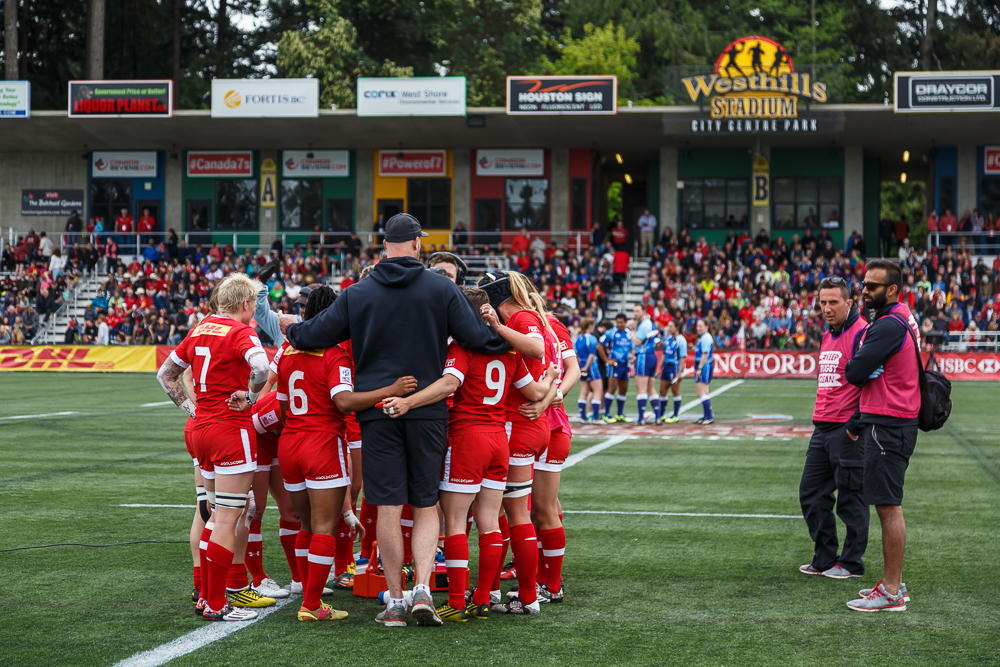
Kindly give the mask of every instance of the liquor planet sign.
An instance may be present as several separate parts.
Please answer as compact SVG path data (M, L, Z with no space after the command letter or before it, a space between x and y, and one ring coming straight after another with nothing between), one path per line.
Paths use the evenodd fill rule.
M733 133L750 132L817 132L819 127L817 119L799 118L799 100L804 99L822 103L828 100L826 84L812 79L809 73L796 72L791 56L780 43L765 37L751 36L738 39L727 46L719 56L712 74L683 78L682 83L691 101L699 104L708 103L710 117L691 120L691 132L710 132Z

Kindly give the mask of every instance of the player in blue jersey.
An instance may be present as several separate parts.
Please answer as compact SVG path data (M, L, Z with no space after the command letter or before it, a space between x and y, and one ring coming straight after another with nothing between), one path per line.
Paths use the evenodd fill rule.
M695 347L695 369L696 391L698 398L702 400L704 414L703 418L694 423L705 425L714 423L714 420L709 395L709 385L711 381L714 368L713 354L714 350L714 341L707 324L703 319L699 319L696 324L696 331L698 338Z
M635 304L634 310L635 331L632 335L632 341L635 346L636 360L635 368L637 393L638 423L645 423L645 410L648 399L651 403L654 414L653 422L656 423L660 415L660 401L654 385L657 365L656 348L660 340L659 332L645 308L640 304Z
M593 416L592 422L600 422L601 399L603 391L603 382L598 362L598 341L593 333L595 321L591 318L585 318L581 321L580 328L581 332L574 343L574 348L581 367L580 393L578 399L578 405L582 423L588 423L587 407L589 398Z
M666 333L662 343L663 359L660 375L660 394L663 408L662 423L675 423L679 421L679 414L682 400L681 395L681 381L685 372L687 355L687 341L681 333L677 320L672 320L667 324ZM666 416L668 390L673 396L673 416Z
M608 371L608 385L604 403L605 410L604 421L608 423L631 423L631 419L625 417L624 412L630 372L629 365L629 357L633 347L631 333L626 328L627 317L622 312L616 316L616 327L607 332L598 347L598 352L607 365ZM610 410L613 401L617 402L617 417L611 417Z

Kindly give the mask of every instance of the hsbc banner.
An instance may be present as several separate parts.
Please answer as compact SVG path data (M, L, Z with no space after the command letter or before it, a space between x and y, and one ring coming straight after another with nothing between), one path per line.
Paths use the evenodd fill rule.
M501 149L481 149L476 151L476 176L544 176L544 149L525 149L521 150Z
M397 176L407 177L412 176L443 176L447 175L446 150L411 150L393 151L385 150L379 152L379 175L392 177Z
M319 101L319 80L314 78L279 79L213 79L211 90L211 117L216 118L310 117L318 117Z
M715 366L713 376L723 378L790 378L808 379L818 378L819 351L764 351L716 350L714 354ZM994 381L1000 380L1000 353L977 353L935 352L934 357L936 368L952 381L961 380ZM693 370L693 351L689 356L688 369ZM925 366L930 356L924 353L923 359Z
M192 177L253 177L253 152L249 151L189 151L187 155L187 176Z
M157 178L157 153L153 151L92 151L91 156L91 178Z
M349 177L349 150L317 150L315 151L282 151L282 176L286 178L305 177Z

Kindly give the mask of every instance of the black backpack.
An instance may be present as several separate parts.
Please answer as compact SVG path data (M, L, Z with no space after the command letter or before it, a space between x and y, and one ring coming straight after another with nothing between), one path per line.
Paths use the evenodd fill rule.
M937 430L943 427L950 415L952 408L952 403L950 399L951 383L944 374L936 370L925 369L923 365L918 342L912 328L901 318L893 313L894 318L901 322L913 341L916 350L921 400L920 411L918 417L918 426L920 430L927 432Z

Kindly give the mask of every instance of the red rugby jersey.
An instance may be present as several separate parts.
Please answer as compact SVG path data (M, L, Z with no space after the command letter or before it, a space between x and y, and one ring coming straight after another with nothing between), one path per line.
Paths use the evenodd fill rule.
M518 389L533 381L539 380L551 359L551 351L546 344L545 359L541 360L527 358L517 352L518 365L515 372L514 387ZM517 312L506 322L506 326L525 335L545 341L545 327L539 315L532 310L522 310ZM529 421L518 412L518 407L528 401L520 391L513 390L508 393L506 404L506 421Z
M191 331L178 347L171 353L171 360L185 368L191 365L193 373L193 381L197 399L197 422L199 426L210 423L241 423L243 428L250 428L251 417L248 412L235 412L229 409L227 402L233 392L246 390L251 368L247 360L255 352L265 353L260 341L252 328L227 317L210 315Z
M278 365L276 391L278 400L288 404L285 416L285 429L295 431L309 431L334 432L344 438L345 430L345 416L336 406L333 397L343 391L353 391L353 363L345 350L339 346L313 351L299 351L285 342Z
M467 350L453 341L449 347L444 373L453 375L462 383L453 395L449 409L449 432L454 433L465 431L503 431L506 419L505 399L515 379L515 373L519 367L525 369L518 362L518 354L513 351L495 356Z
M259 434L272 433L280 433L281 427L278 400L276 391L271 391L260 398L252 408L252 418L256 432Z

